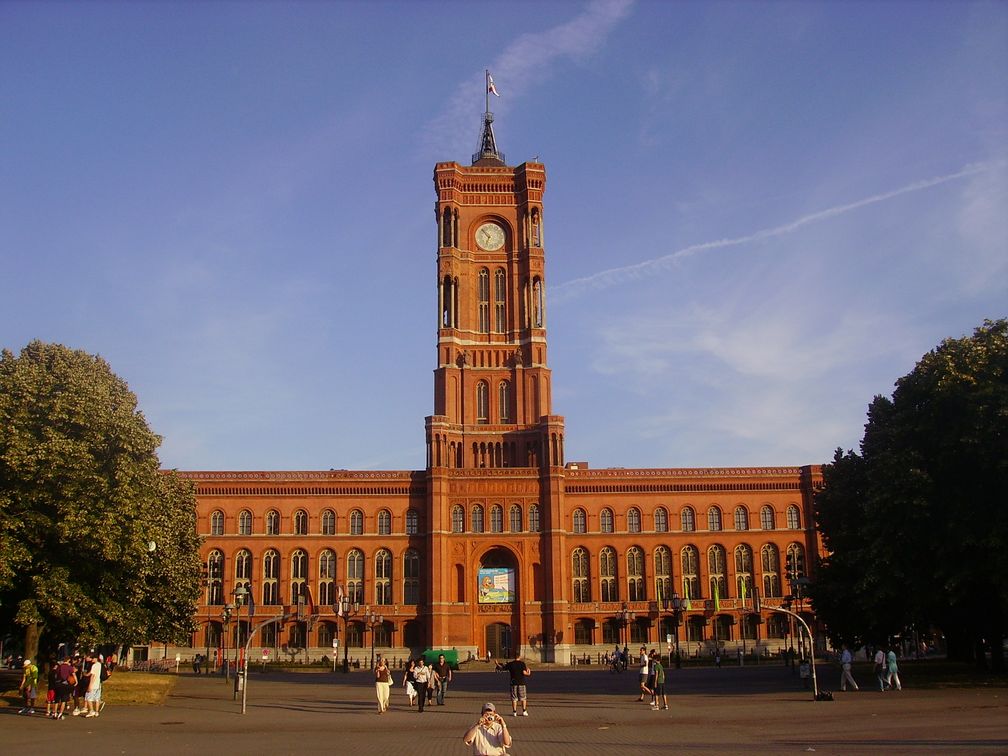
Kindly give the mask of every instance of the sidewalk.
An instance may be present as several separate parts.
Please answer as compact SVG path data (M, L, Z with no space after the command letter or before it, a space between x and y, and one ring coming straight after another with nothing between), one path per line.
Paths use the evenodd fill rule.
M656 712L636 701L637 674L612 674L602 670L534 669L529 682L529 718L507 716L515 754L631 754L701 751L709 754L856 753L1003 753L1008 751L1008 703L1003 690L970 689L914 691L911 684L900 693L838 693L835 702L813 702L796 678L777 666L674 670L669 673L670 711ZM221 677L182 675L172 696L161 707L107 707L100 719L52 721L42 716L18 716L15 709L0 710L0 742L6 753L142 754L148 756L194 752L258 754L331 753L434 755L467 753L461 737L486 700L494 701L502 715L510 711L507 676L490 671L457 673L443 707L433 706L422 714L407 708L401 685L394 686L391 712L379 717L369 673L251 673L247 714L243 716L230 688Z

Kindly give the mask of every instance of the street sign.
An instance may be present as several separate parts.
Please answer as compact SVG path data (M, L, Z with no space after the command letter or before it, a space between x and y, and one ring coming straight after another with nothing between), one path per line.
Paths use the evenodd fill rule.
M671 645L673 638L672 634L666 634L666 642Z
M264 660L268 659L269 655L270 652L268 648L264 648L262 651L262 655L263 659Z
M337 649L339 646L339 640L338 638L334 638L332 642L332 645L333 649Z

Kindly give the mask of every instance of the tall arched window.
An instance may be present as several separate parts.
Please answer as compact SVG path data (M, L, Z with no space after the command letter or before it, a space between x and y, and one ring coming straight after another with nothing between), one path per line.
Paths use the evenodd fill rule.
M392 519L391 514L388 510L381 510L378 514L377 520L378 532L379 535L390 535L392 527L391 526Z
M528 530L531 532L540 532L540 511L537 504L530 504L528 511L528 519L529 525Z
M364 562L363 553L358 549L353 549L347 554L346 585L346 589L347 595L352 603L364 605L364 590L363 586L364 568Z
M674 592L673 589L671 561L671 553L667 546L658 546L654 552L654 562L655 584L656 590L655 595L660 607L664 608L665 602L671 601Z
M305 596L304 590L308 574L308 558L306 553L303 549L298 549L292 554L291 561L291 605L297 605L299 596Z
M764 505L761 509L760 514L761 528L764 530L771 530L775 529L775 516L773 508L769 505Z
M521 506L517 504L514 504L510 507L509 514L510 532L522 532L523 519Z
M207 563L208 587L208 605L223 605L223 582L224 558L222 552L215 549L208 554Z
M734 555L736 583L736 593L740 598L744 595L751 596L753 584L752 574L753 570L753 553L751 548L746 544L741 544L736 547Z
M602 602L611 602L619 600L619 593L618 588L616 554L614 549L610 547L604 547L601 551L599 557L599 568L601 595Z
M805 551L802 545L798 543L792 543L787 546L786 557L786 563L793 566L793 572L795 579L807 576L805 560Z
M681 530L684 532L694 532L696 529L696 524L695 513L692 508L687 506L681 510Z
M646 601L646 586L643 550L635 546L629 549L626 554L627 566L628 599L631 601Z
M335 586L336 572L336 557L332 550L327 549L322 551L319 557L319 585L317 599L319 605L328 606L334 605L336 598Z
M511 389L510 382L505 380L500 382L498 388L498 399L500 423L508 423L512 422L511 411Z
M587 533L587 519L585 510L578 508L573 512L573 533Z
M781 587L779 551L774 544L765 544L761 549L761 565L763 576L763 595L767 597L782 597Z
M216 536L224 535L224 513L218 510L212 513L210 518L211 530L211 535Z
M713 545L708 550L708 572L710 584L710 594L712 597L716 596L720 599L726 599L729 595L727 588L726 573L726 561L724 548L719 545Z
M499 505L492 505L490 512L490 531L493 533L503 533L503 508Z
M375 573L375 603L379 605L390 605L393 603L392 596L392 557L390 552L386 549L382 549L377 552L374 565Z
M243 585L247 591L250 587L252 565L252 559L251 552L247 549L242 549L235 555L235 578L236 586Z
M460 533L464 532L465 516L464 508L460 505L456 505L452 507L451 514L452 532L456 533Z
M496 333L503 333L507 330L506 315L506 298L507 292L506 275L504 269L497 269L495 272L495 327L494 329Z
M265 530L267 535L278 535L280 531L280 514L275 510L269 510L265 517Z
M720 531L722 528L722 520L720 507L712 506L708 511L708 530L713 531Z
M327 509L322 512L320 523L322 535L335 535L336 529L336 521L335 514L332 509Z
M280 557L276 550L271 549L263 554L263 588L262 601L263 605L276 605L280 604L278 587L280 574L279 573Z
M252 535L252 528L253 518L252 513L248 510L243 510L239 513L238 520L238 531L240 535Z
M406 514L405 523L406 535L413 535L418 534L419 528L419 519L418 512L413 509L409 509Z
M532 300L533 322L533 327L538 328L542 328L544 323L544 301L542 280L538 277L534 277L532 287Z
M418 551L411 549L405 553L403 560L403 573L404 577L403 588L403 603L407 605L416 605L420 603L420 563Z
M471 511L471 532L476 533L484 533L484 511L482 505L474 505Z
M612 511L605 507L600 513L599 521L600 523L600 532L605 533L612 533L614 529L614 520Z
M363 513L359 510L355 510L350 511L349 520L349 533L352 535L363 535Z
M480 380L476 386L476 417L477 423L485 424L489 423L489 387L486 381Z
M488 333L490 329L489 298L489 271L485 268L481 268L478 274L478 325L480 333Z
M701 597L699 577L699 554L697 548L691 545L686 545L681 551L681 567L684 599L696 599Z
M736 531L745 531L749 529L749 521L747 509L743 506L737 506L734 512L734 522Z
M668 513L666 509L661 506L654 511L654 528L655 532L668 532Z
M635 508L631 508L627 514L627 531L633 533L639 533L641 530L641 518L640 511Z
M294 516L294 535L307 535L308 531L308 515L306 511L302 510L298 510Z
M786 513L787 525L788 529L796 530L801 528L801 521L799 508L795 505L792 504L787 507Z
M588 552L582 547L577 547L572 554L572 589L573 601L577 603L585 603L591 601L590 586L590 562Z

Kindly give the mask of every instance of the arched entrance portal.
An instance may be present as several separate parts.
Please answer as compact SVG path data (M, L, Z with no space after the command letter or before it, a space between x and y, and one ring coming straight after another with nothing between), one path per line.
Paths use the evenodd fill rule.
M508 659L512 654L512 637L511 626L500 622L490 624L486 628L486 635L485 646L488 652L496 659Z

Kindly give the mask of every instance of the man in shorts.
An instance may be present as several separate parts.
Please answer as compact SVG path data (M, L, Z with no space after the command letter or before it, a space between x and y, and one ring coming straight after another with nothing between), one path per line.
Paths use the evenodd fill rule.
M527 696L525 678L531 675L531 671L521 657L520 650L515 655L513 660L501 666L500 669L508 671L510 676L510 687L513 712L513 716L518 717L517 707L520 700L522 708L522 716L528 717L527 702Z

